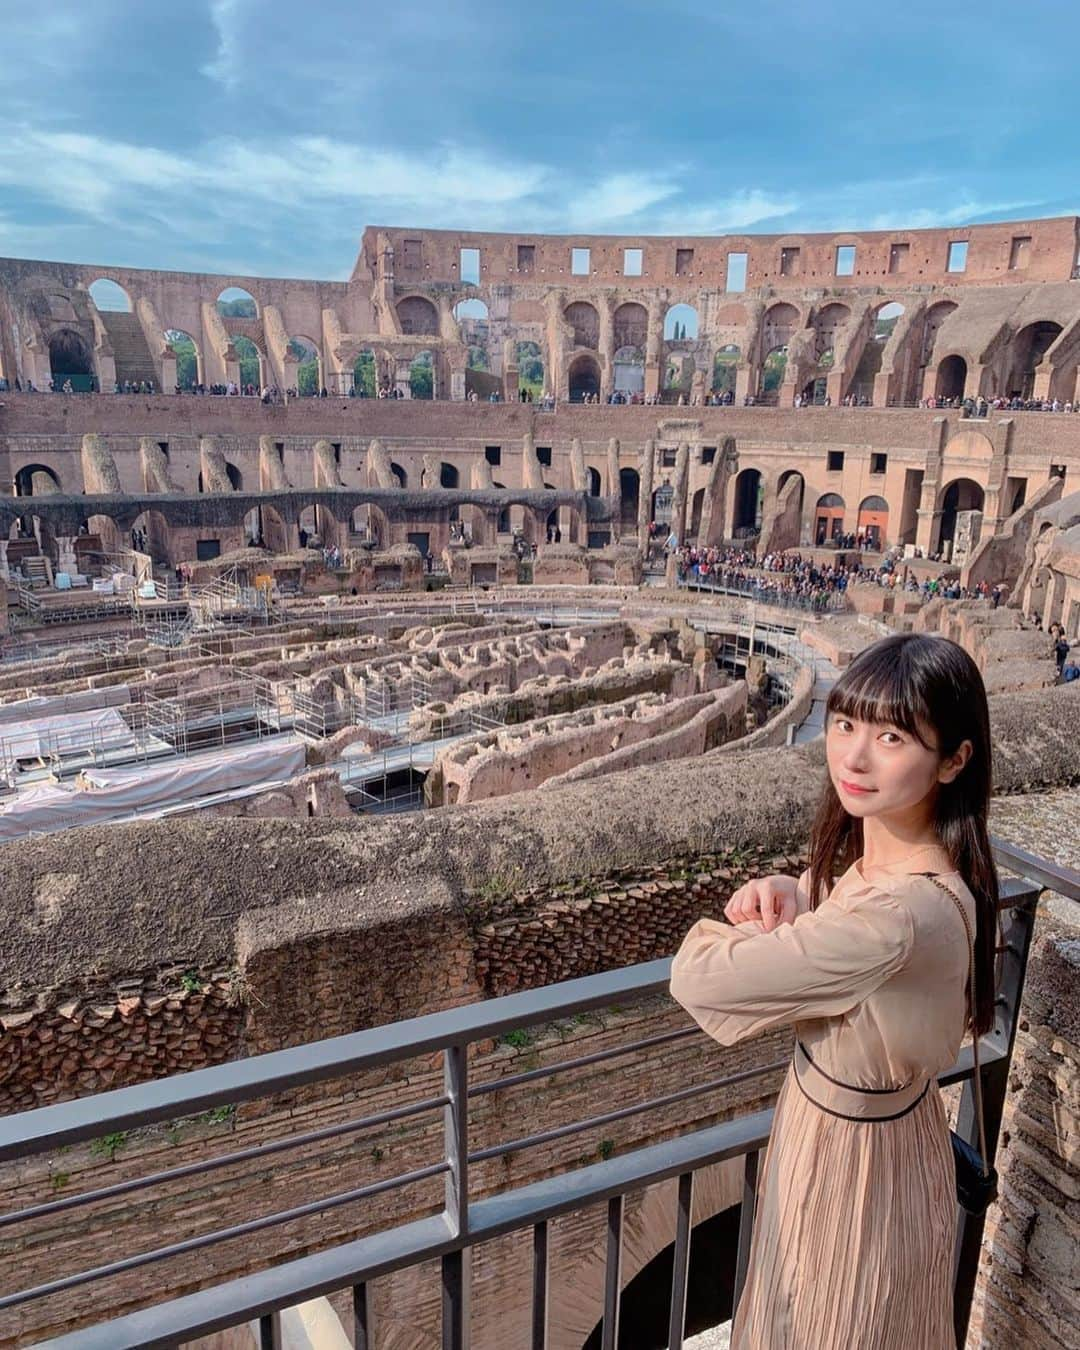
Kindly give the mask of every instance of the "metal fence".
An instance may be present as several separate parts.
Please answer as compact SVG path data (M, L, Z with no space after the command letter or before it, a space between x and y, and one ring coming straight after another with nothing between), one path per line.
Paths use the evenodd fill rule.
M703 1033L690 1026L488 1081L469 1083L469 1046L509 1033L667 991L671 961L663 959L0 1119L0 1160L10 1160L331 1080L422 1056L441 1055L444 1086L439 1094L312 1130L303 1130L250 1147L1 1215L0 1226L9 1227L43 1215L74 1214L95 1202L182 1180L194 1182L240 1161L273 1157L321 1139L339 1138L434 1111L442 1113L442 1155L411 1171L212 1231L200 1231L194 1218L185 1238L0 1295L0 1310L61 1293L75 1310L80 1288L141 1268L155 1267L160 1288L169 1289L169 1260L249 1239L252 1264L258 1264L258 1235L287 1223L443 1177L443 1202L439 1212L372 1233L61 1337L52 1344L62 1350L132 1350L136 1347L169 1347L259 1318L262 1346L280 1345L280 1312L316 1296L351 1289L356 1347L370 1347L369 1286L374 1278L430 1260L441 1261L443 1346L455 1350L469 1346L466 1256L473 1247L509 1233L532 1231L532 1345L545 1347L551 1290L548 1275L549 1226L556 1217L602 1203L607 1206L607 1256L601 1345L613 1350L618 1340L625 1196L666 1180L677 1186L677 1218L669 1323L669 1346L679 1350L683 1343L694 1180L699 1169L725 1160L744 1159L744 1184L735 1268L736 1304L745 1279L753 1225L758 1163L771 1126L772 1110L760 1110L495 1194L474 1195L470 1182L473 1166L715 1092L787 1067L780 1061L671 1091L645 1101L615 1103L601 1113L476 1149L470 1142L469 1105L479 1097ZM1080 875L997 843L998 861L1024 878L1003 883L1001 959L994 1028L980 1042L988 1146L991 1162L996 1150L1038 893L1044 885L1080 901ZM984 1220L960 1213L957 1232L955 1310L957 1345L964 1343ZM956 1129L976 1143L970 1045L939 1082L965 1084Z
M806 596L773 589L758 581L730 582L714 581L711 577L705 578L688 576L677 581L679 589L699 590L746 597L760 603L774 607L816 613L833 613L846 611L851 607L843 591L832 591L816 596Z

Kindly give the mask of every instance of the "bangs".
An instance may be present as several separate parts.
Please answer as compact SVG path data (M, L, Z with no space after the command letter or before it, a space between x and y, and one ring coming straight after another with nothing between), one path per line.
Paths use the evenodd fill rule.
M826 705L826 715L837 714L862 722L894 726L912 735L928 749L934 748L926 743L924 729L934 725L924 690L920 688L906 650L908 644L902 639L884 639L856 657L831 690Z

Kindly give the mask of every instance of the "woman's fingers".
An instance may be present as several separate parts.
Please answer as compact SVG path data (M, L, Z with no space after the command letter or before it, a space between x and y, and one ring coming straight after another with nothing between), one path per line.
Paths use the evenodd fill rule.
M733 893L723 911L732 925L759 919L765 931L771 931L780 924L793 922L797 912L797 902L794 883L791 878L779 876L758 879L745 884Z

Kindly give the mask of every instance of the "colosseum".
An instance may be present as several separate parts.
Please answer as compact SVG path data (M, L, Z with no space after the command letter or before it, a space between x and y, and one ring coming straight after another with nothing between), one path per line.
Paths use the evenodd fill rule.
M801 871L822 765L827 692L856 653L890 631L944 633L972 653L990 693L996 769L991 823L1004 886L997 1023L983 1043L982 1078L1001 1194L985 1218L957 1215L956 1344L1003 1349L1076 1345L1077 951L1080 595L1080 218L940 230L700 238L503 235L369 227L348 281L321 282L0 259L0 845L6 934L0 978L0 1346L466 1350L713 1350L742 1292L760 1160L793 1042L783 1027L726 1050L700 1036L666 994L670 957L688 926L753 874ZM976 1139L968 1051L942 1079L955 1128Z

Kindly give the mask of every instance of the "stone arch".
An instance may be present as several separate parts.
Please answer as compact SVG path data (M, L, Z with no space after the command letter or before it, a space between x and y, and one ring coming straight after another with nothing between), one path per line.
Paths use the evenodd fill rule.
M496 530L497 534L510 534L512 530L511 519L511 512L509 506L501 506L499 510L496 526ZM493 481L493 488L500 491L505 491L505 485Z
M695 541L699 541L702 517L706 492L706 487L701 487L693 495L691 503L688 538Z
M414 356L409 369L409 389L411 398L421 400L432 400L437 397L434 353L425 349Z
M846 507L843 497L836 493L826 493L819 497L814 510L814 544L819 547L843 534Z
M437 335L439 331L438 311L432 301L423 296L411 295L399 300L395 307L401 333L408 335Z
M967 361L958 354L950 354L942 359L938 365L935 386L935 399L948 400L963 397L967 376Z
M648 313L644 305L637 302L628 302L618 305L612 316L613 343L616 350L627 347L645 349L648 338Z
M489 321L489 310L485 302L477 297L469 297L459 301L453 308L454 319L460 323L464 321L485 322Z
M580 402L587 396L598 396L600 389L600 369L598 360L593 355L581 354L571 362L568 372L569 401Z
M95 375L92 355L89 345L79 333L71 329L61 329L51 335L49 341L49 352L50 370L55 390L61 390L68 381L74 390L82 392L90 391L94 383Z
M439 478L440 487L445 489L456 490L460 487L460 472L455 465L445 461L440 463Z
M969 477L961 476L951 480L939 490L940 523L938 549L952 553L952 545L957 533L957 517L964 512L981 512L984 506L985 494L983 486Z
M325 384L321 354L317 344L311 339L303 335L294 335L289 338L287 344L286 383L295 388L300 396L317 396Z
M762 320L761 335L761 349L764 357L781 347L787 347L801 323L801 313L794 305L784 302L779 302L769 307Z
M764 480L761 471L755 468L745 468L740 471L734 481L732 529L732 536L737 539L750 537L758 533L762 519L764 487Z
M228 318L257 318L259 314L258 303L250 292L240 286L227 286L219 293L215 304L220 316Z
M939 301L928 308L923 325L923 334L920 366L925 367L930 365L933 357L939 331L946 320L958 307L957 303L952 301Z
M699 332L699 315L696 307L684 302L680 302L671 306L664 315L663 334L665 342L689 341L697 339Z
M392 462L390 466L392 474L398 481L399 487L403 490L407 489L408 481L408 476L406 470L398 463Z
M885 301L870 312L869 329L859 360L847 391L860 401L872 401L874 392L874 382L881 369L885 347L904 312L905 308L899 301Z
M620 524L622 532L631 532L637 530L640 494L640 475L637 469L630 468L621 468L619 474L620 510Z
M90 284L88 291L96 309L100 312L132 312L133 307L130 295L124 287L110 278L100 277Z
M176 364L175 385L184 391L190 391L203 382L203 366L201 352L193 336L182 329L165 329L164 337L166 346L172 354Z
M601 474L594 466L587 467L588 495L599 498L602 494Z
M844 304L832 302L815 311L812 323L814 334L814 354L819 366L825 366L825 355L834 352L838 334L850 317L850 308Z
M253 540L256 547L261 547L275 554L288 553L290 546L289 528L279 511L272 505L260 502L245 515L244 524L246 538Z
M563 318L573 331L572 344L575 348L599 349L599 314L595 306L586 301L575 301L564 307Z
M49 466L37 462L21 466L14 476L15 496L47 495L64 491L58 473Z
M32 513L26 513L15 517L11 522L7 537L12 540L32 540L36 542L39 553L49 558L55 569L59 560L59 545L51 522L45 517Z
M804 506L805 492L805 479L800 471L793 469L789 469L782 472L779 477L777 485L777 492L779 493L790 479L795 478L799 479L798 500L798 504L800 515Z
M1036 371L1049 349L1061 334L1063 326L1053 321L1043 320L1027 324L1017 332L1010 345L1008 365L1004 393L1009 397L1032 398L1034 391ZM1075 363L1073 373L1075 383Z
M734 396L736 385L738 363L741 358L741 350L737 344L726 344L715 351L711 387L713 393Z
M884 547L887 539L889 508L887 500L879 495L869 495L861 501L858 510L856 525L857 534L866 535L874 551L881 551Z
M251 338L243 334L238 334L230 338L238 361L239 371L239 382L242 387L254 387L260 390L265 384L266 361L264 353Z
M145 550L155 563L169 564L172 560L170 547L171 537L170 527L163 513L152 509L146 509L137 516L130 526L131 536L145 536ZM91 525L103 518L96 517L91 520Z
M225 470L233 491L238 492L243 492L243 475L239 468L231 462L225 461Z
M944 447L943 456L945 460L965 459L990 460L993 456L993 444L984 433L972 430L963 430L951 437Z

